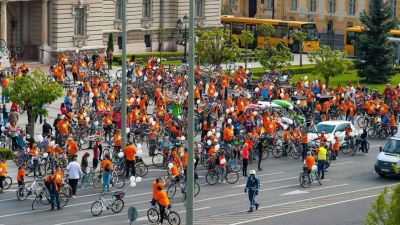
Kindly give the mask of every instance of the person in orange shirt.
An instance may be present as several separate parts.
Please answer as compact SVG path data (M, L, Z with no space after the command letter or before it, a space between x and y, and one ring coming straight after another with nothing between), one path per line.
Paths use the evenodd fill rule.
M66 116L64 115L63 114L62 120L61 120L57 123L57 127L58 131L64 135L68 135L69 133L70 124Z
M389 111L389 107L386 103L382 103L379 108L379 112L381 116L381 117L385 116L388 111Z
M164 218L166 218L166 208L171 206L168 205L170 204L167 193L163 190L161 186L159 186L157 187L158 193L155 200L157 201L159 205L160 217L159 224L163 224Z
M79 148L77 144L73 139L72 137L69 137L66 144L67 144L67 151L68 159L71 160L75 156L77 156L77 153Z
M396 119L394 114L390 112L389 113L389 125L392 137L393 136L395 135L396 125Z
M101 165L101 169L103 180L103 192L105 192L107 190L108 193L110 190L110 175L113 170L113 165L111 161L110 155L108 154L109 153L105 154L103 161L102 160L100 167Z
M312 156L311 152L307 152L307 156L305 160L304 161L305 166L306 166L309 178L310 180L310 174L312 170L312 168L315 164L315 160L314 156Z
M119 151L121 147L121 138L122 140L121 134L121 130L119 129L117 129L114 134L113 136L114 140L114 146L115 150Z
M24 193L22 192L22 188L23 188L25 184L24 180L25 182L26 170L25 172L26 165L24 162L18 169L16 178L18 183L18 187L19 193L20 194Z
M135 145L134 147L133 143L129 142L129 145L126 146L124 150L125 151L124 155L125 153L126 166L125 170L126 174L126 178L129 178L129 170L131 170L131 172L132 176L136 176L135 171L135 163L136 155L137 151Z
M231 142L234 137L234 135L233 128L231 124L227 124L223 131L223 141L227 142Z
M275 121L273 121L271 117L268 117L268 119L266 123L266 133L271 134L269 135L275 136L276 130L276 125Z
M349 121L353 124L354 124L354 120L356 109L356 105L351 103L348 105L347 112L347 116L346 120Z
M4 185L3 183L5 179L5 177L8 172L6 163L4 158L1 158L0 161L0 194L4 192Z
M305 129L301 131L301 137L302 151L303 149L302 155L302 159L305 160L307 152L308 152L308 134L306 129Z
M282 135L283 137L283 152L282 157L287 157L287 150L292 139L291 134L291 130L287 130L289 129L285 130L284 130Z
M333 159L337 159L338 157L338 153L340 149L340 145L339 138L336 134L334 139L335 141L335 142L332 147L333 157Z
M152 188L153 188L151 204L153 206L155 206L157 197L159 192L158 187L164 188L163 187L165 186L165 182L164 178L160 177L162 178L156 178L156 179L152 184Z

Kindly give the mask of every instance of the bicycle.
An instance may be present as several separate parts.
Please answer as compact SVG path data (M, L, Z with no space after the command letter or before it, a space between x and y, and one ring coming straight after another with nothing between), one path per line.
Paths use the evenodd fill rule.
M43 188L43 184L36 181L36 179L34 179L32 183L29 185L27 185L19 186L16 192L16 193L18 200L23 201L27 199L28 197L34 193L36 194L36 191L39 189Z
M221 170L217 167L215 167L215 168L208 171L206 175L206 182L211 185L215 185L220 179L222 177L222 182L224 179L230 184L234 184L239 180L239 176L238 172L232 171L234 170L227 169L225 174L223 177L221 173Z
M304 188L310 187L311 183L313 183L315 180L318 181L319 185L323 185L322 184L319 177L318 177L316 168L315 167L317 166L314 165L312 170L309 173L307 167L303 167L303 171L304 172L300 173L299 178L300 185Z
M46 205L49 205L50 203L50 195L44 186L39 193L36 196L32 204L32 210L37 210L40 204ZM68 202L69 198L67 197L65 193L59 193L60 203L60 207L62 208L66 206Z
M85 188L91 184L92 184L95 176L95 170L94 172L93 167L88 167L89 169L89 173L87 172L83 173L83 175L80 181L80 186L79 184L80 189L84 189Z
M124 206L124 201L122 200L125 195L125 192L121 191L116 191L118 192L110 193L100 193L100 199L92 203L91 207L91 211L92 215L97 216L98 216L102 213L104 206L107 210L111 209L115 214L119 213L123 210ZM112 199L108 200L103 197L106 195L112 195Z
M125 185L125 180L119 176L118 175L115 170L114 170L111 175L110 180L111 182L109 183L117 188L123 188ZM92 184L94 188L98 188L102 186L102 173L98 172L100 173L96 176L95 177Z
M184 176L181 174L178 175L179 182L177 179L173 180L171 185L168 187L167 191L167 195L169 199L171 199L175 196L177 188L181 188L181 192L184 196L185 199L186 195L186 187L187 185L184 180ZM194 188L194 197L198 197L197 196L200 192L200 185L196 182L195 181Z
M168 210L168 206L165 211L165 218L169 223L171 225L180 225L181 221L181 219L178 213L169 209ZM151 224L152 223L158 223L160 219L160 213L157 207L156 206L152 206L147 212L147 216Z

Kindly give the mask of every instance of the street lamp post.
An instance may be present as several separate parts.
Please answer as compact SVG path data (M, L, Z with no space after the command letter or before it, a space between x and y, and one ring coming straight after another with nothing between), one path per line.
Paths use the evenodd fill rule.
M189 37L188 32L188 28L189 18L186 14L182 19L178 19L177 24L179 34L182 34L182 40L178 40L177 43L179 45L183 45L184 47L184 57L183 62L186 63L187 61L187 56L186 58L187 52L187 42ZM183 33L182 31L183 29Z

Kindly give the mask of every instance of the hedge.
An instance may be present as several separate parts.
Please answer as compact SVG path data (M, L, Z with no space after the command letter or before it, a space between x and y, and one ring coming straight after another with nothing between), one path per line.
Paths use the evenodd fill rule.
M128 59L133 55L135 56L137 60L142 61L147 59L148 57L153 56L160 56L160 52L144 52L146 53L132 54L127 54L127 59ZM184 53L182 52L162 52L162 57L167 59L173 57L180 57L184 56ZM122 55L114 55L113 60L113 62L117 62L118 64L122 64Z
M10 149L6 148L0 148L0 157L5 157L7 161L8 160L11 160L13 157L13 153Z

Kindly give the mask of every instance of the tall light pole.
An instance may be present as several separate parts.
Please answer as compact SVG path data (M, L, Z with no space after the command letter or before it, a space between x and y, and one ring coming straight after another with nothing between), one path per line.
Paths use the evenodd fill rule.
M189 53L188 62L189 66L188 83L188 104L189 102L188 109L188 152L187 175L187 194L186 217L186 225L193 225L193 219L194 187L194 0L189 0L189 33L188 37L189 43Z
M179 41L177 41L178 46L179 45L183 45L184 47L184 58L182 61L183 63L187 63L187 52L188 36L188 26L187 28L189 18L186 14L182 19L178 19L177 24L179 34L182 34L182 39ZM183 29L183 33L182 31Z
M126 79L126 27L126 4L127 0L123 0L121 1L122 13L122 70L121 91L121 112L122 110L121 119L121 142L122 140L121 146L121 150L125 149L126 143L126 138L127 134L126 133L127 115L126 108L127 110L126 103L126 95L127 89L126 84L127 86Z

